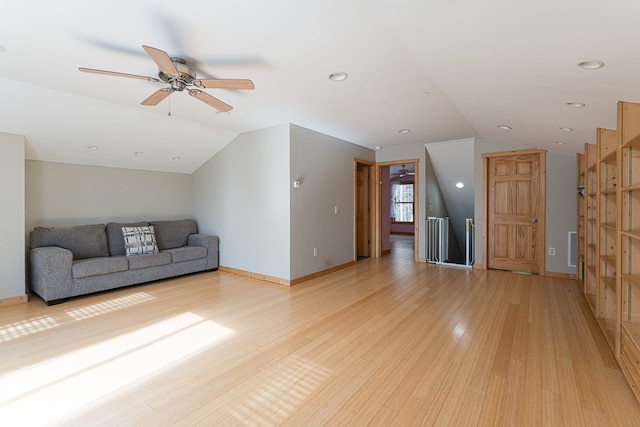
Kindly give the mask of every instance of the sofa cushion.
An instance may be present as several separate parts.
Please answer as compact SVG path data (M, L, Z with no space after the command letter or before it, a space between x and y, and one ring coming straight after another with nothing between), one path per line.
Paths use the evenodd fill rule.
M166 253L156 253L152 254L148 254L144 255L132 256L128 258L129 264L129 270L135 270L144 268L153 267L170 264L172 260L170 254Z
M76 279L81 278L123 271L127 270L129 265L127 259L124 257L101 257L99 258L85 259L74 261L72 265L72 277Z
M203 247L189 246L186 246L167 250L163 253L170 253L173 263L186 261L203 258L207 257L207 249Z
M125 244L125 252L126 256L149 254L154 254L158 252L158 247L156 243L155 231L153 226L148 226L146 227L122 227L122 232Z
M189 219L182 220L162 221L151 221L149 224L155 227L157 245L160 250L176 248L187 245L188 235L197 233L197 224L195 220Z
M148 226L149 222L141 221L142 222L124 223L111 222L106 224L106 231L109 251L110 255L125 255L126 253L122 227L141 227Z
M72 252L74 260L98 257L108 257L109 253L105 228L105 224L95 224L70 227L36 227L30 234L30 247L33 248L49 246L55 246L70 250Z

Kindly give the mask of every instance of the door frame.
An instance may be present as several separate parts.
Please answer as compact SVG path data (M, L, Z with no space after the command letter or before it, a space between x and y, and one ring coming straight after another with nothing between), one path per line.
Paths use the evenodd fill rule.
M358 230L357 223L358 193L357 176L359 164L368 168L369 181L368 208L371 213L370 220L368 225L369 235L371 241L369 257L379 257L379 250L380 246L378 243L380 239L379 232L379 218L376 207L379 188L375 183L379 182L379 172L375 162L354 158L353 161L353 250L353 259L355 262L358 258Z
M419 232L420 202L419 169L420 159L415 158L400 160L394 160L382 162L372 162L356 158L354 158L354 260L357 259L356 253L357 251L357 228L356 219L357 187L356 176L358 163L370 166L374 172L372 175L374 192L373 197L370 201L370 204L373 208L373 213L372 252L371 256L377 258L382 257L382 206L381 183L382 179L381 174L381 167L386 166L408 164L413 164L415 173L414 178L414 261L419 262Z
M546 150L538 149L532 149L528 150L515 150L513 151L482 153L482 190L483 204L482 235L483 260L481 269L488 269L489 251L489 210L488 196L489 192L488 184L489 180L489 158L493 158L507 156L512 156L522 154L538 154L539 160L539 202L536 229L536 242L535 255L538 261L537 266L539 270L535 273L541 276L545 276L545 256L546 236L545 232L546 226L546 219L545 215L546 211Z

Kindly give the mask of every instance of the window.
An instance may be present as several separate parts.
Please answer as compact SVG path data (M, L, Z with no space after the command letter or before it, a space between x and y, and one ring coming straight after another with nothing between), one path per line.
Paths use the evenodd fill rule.
M398 182L396 183L392 183L391 187L392 205L392 219L394 223L414 223L414 182Z

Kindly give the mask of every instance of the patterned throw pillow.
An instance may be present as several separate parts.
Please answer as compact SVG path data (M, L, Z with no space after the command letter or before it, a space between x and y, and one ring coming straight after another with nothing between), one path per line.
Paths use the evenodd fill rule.
M155 232L153 226L148 226L146 227L122 227L122 230L124 239L126 256L158 253L158 248L156 242Z

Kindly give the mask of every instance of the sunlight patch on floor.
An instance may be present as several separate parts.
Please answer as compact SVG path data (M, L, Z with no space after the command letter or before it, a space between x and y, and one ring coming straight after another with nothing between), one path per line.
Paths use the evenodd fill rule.
M322 366L302 358L295 358L291 364L277 371L266 380L264 384L251 392L243 399L241 407L233 412L232 416L241 425L278 425L288 418L303 402L330 374L330 370Z
M157 298L145 292L137 292L133 294L111 299L110 300L70 310L65 310L65 313L75 320L82 320L98 316L112 312L124 309L146 302L156 299Z
M231 335L235 331L191 313L184 313L171 318L120 336L30 366L0 377L0 420L11 421L10 425L36 425L50 423L72 414L108 395L136 385L147 377L185 359L191 355Z
M0 342L6 342L18 338L57 327L58 325L55 319L49 316L42 316L14 323L11 324L0 326Z

